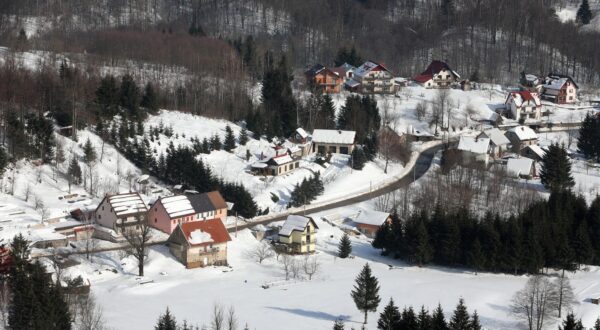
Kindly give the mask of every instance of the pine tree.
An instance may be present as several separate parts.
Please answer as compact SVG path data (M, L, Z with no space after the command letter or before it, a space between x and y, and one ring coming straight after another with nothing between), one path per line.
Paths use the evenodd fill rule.
M377 278L372 275L371 269L367 262L356 279L356 283L351 293L353 299L358 310L364 312L364 324L367 324L367 316L368 312L375 312L380 302L379 291L379 286Z
M351 156L351 165L353 169L358 170L362 170L364 167L368 159L367 158L364 151L360 146L356 146L353 150Z
M590 240L588 227L585 221L581 221L580 225L576 229L575 235L572 241L572 244L575 255L575 260L578 265L585 264L592 262L594 256L594 252L592 244Z
M331 129L335 129L335 107L332 99L329 94L323 95L320 103L318 119L315 128Z
M226 133L225 136L224 145L223 146L224 150L229 152L235 148L235 137L233 131L229 125L226 125L225 129Z
M81 182L82 176L82 172L79 163L75 157L73 157L69 165L68 173L67 173L69 177L71 182L75 184L80 184Z
M600 330L600 318L598 318L595 323L594 326L593 330Z
M470 330L470 325L471 321L465 305L464 304L464 300L460 297L459 302L449 323L449 330Z
M5 169L8 164L8 156L6 151L4 147L0 147L0 176L3 174ZM58 160L58 151L57 153L57 162ZM63 157L62 155L64 162L64 154Z
M592 13L590 9L589 2L588 0L582 0L582 2L577 12L576 17L576 21L581 23L581 24L585 25L589 24L592 18Z
M409 308L404 308L402 312L402 316L400 324L400 329L413 330L418 330L419 326L417 318L412 307L407 307Z
M341 258L346 258L350 255L352 251L352 247L351 242L349 237L345 232L339 243L338 252L338 256Z
M476 310L474 313L473 313L470 325L470 330L482 330L482 327L479 320L479 316Z
M211 139L210 143L211 147L211 150L221 150L222 145L221 142L220 138L218 134L215 134Z
M202 150L201 152L205 154L210 154L211 149L211 145L208 139L206 138L207 137L203 138L201 146L202 146L201 149Z
M245 146L246 144L249 140L248 132L245 127L242 127L238 138L239 142L239 144Z
M138 105L140 104L139 88L133 78L130 74L125 74L121 80L121 84L119 92L119 105L127 110L127 114L132 118L139 119L143 119L143 116L140 116L139 109Z
M159 317L157 325L155 326L155 330L176 330L178 329L176 320L175 319L171 314L168 307L167 306L166 312Z
M468 253L468 264L469 266L474 268L475 270L476 275L483 266L485 261L485 256L482 250L482 248L478 238L475 238L472 244L471 248Z
M571 164L565 149L557 144L551 144L549 147L542 160L541 164L542 168L540 172L541 183L548 189L553 192L560 191L572 188L575 184L574 180L571 174Z
M582 123L579 132L579 136L577 145L578 147L578 151L584 155L588 159L595 159L596 161L600 161L600 121L597 116L588 113Z
M83 147L84 155L84 163L89 164L95 161L96 161L97 156L94 148L89 138L88 138L86 142Z
M581 322L581 320L576 321L575 318L574 314L572 312L568 314L566 318L563 322L562 327L559 327L560 330L585 330Z
M103 77L98 88L95 93L96 101L100 109L99 116L106 118L111 118L117 113L118 101L118 97L119 89L117 85L117 82L114 76L110 75Z
M442 309L441 304L438 304L438 306L434 311L432 315L432 322L431 320L432 325L431 329L434 330L449 330L448 325L445 319L444 313Z
M378 229L374 238L372 242L372 246L376 249L382 249L382 250L386 247L388 243L386 239L390 234L390 225L386 222L384 222ZM382 251L383 255L384 251Z
M334 330L344 330L345 325L342 319L337 319L334 324L333 329Z
M158 96L157 96L151 83L149 82L145 85L144 91L140 105L145 108L150 112L155 114L158 110Z
M377 323L377 329L382 330L394 330L399 329L401 320L401 315L399 309L394 304L393 299L390 298L388 305L387 304L383 311L380 315L379 319Z
M418 317L419 330L428 330L432 329L433 325L432 324L432 319L428 311L424 308L426 307L422 306L420 311Z

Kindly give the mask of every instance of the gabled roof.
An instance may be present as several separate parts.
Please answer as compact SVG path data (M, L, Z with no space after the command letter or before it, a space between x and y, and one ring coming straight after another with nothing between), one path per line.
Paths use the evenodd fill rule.
M273 165L278 166L283 165L289 163L293 161L292 157L287 153L284 153L284 154L273 157L266 162L269 165Z
M526 140L530 140L537 139L538 137L534 130L529 127L525 126L518 126L512 128L507 131L515 134L519 140L523 141Z
M414 78L415 82L423 83L433 78L433 76L444 70L450 71L456 78L460 78L460 75L451 69L448 64L442 61L437 60L433 60L426 69L419 75Z
M516 176L525 175L530 175L533 164L533 160L528 158L509 158L507 164L507 172Z
M232 240L227 230L219 218L207 220L190 222L179 224L178 227L182 232L188 243L193 246L224 243Z
M482 135L490 139L491 143L492 143L497 146L500 146L510 144L510 141L506 137L502 131L497 128L492 128L494 129L490 129L483 132L479 135L481 137Z
M560 89L567 81L571 81L573 84L578 90L578 86L572 78L571 76L563 74L557 73L551 73L553 72L549 73L545 81L544 87L546 88L555 89Z
M318 227L312 218L298 215L289 215L283 225L279 232L279 235L284 236L290 236L293 231L298 231L303 232L309 222L312 222L316 229Z
M222 196L219 191L213 191L206 193L214 208L216 209L220 209L227 208L227 204L223 197Z
M162 204L170 218L175 218L191 214L195 214L195 211L190 201L186 195L178 195L174 196L167 197L159 199L161 204Z
M204 193L200 194L194 194L186 195L193 207L196 213L200 213L212 211L216 210L209 198L207 193Z
M317 143L340 144L353 144L355 139L356 132L354 131L333 130L321 129L314 129L312 136L312 141Z
M309 76L313 76L317 74L326 68L326 67L321 64L315 64L307 70L306 69L305 74Z
M220 193L216 191L199 194L198 193L179 195L161 198L156 202L162 204L168 215L171 219L193 214L202 213L210 211L214 211L218 209L227 208L227 205Z
M367 61L354 71L354 75L357 76L361 77L373 71L383 71L390 72L383 64L379 64L371 61Z
M541 146L535 145L529 145L524 149L528 149L530 150L540 158L543 158L546 153L547 152L540 147Z
M360 224L372 225L376 226L380 226L389 218L390 214L388 213L371 210L361 209L355 217L354 216L353 222Z
M480 138L475 137L461 136L459 141L458 150L467 151L479 154L484 154L488 152L489 145L491 139L482 137Z
M513 92L510 92L507 100L512 99L517 107L521 107L524 103L529 101L533 102L536 106L541 106L541 102L538 93L527 91L517 91Z
M302 128L300 127L296 129L297 134L301 137L303 138L307 138L308 137L308 133Z
M147 206L138 193L123 193L125 194L109 195L105 197L108 203L114 211L117 216L123 216L133 214L142 213L147 211Z

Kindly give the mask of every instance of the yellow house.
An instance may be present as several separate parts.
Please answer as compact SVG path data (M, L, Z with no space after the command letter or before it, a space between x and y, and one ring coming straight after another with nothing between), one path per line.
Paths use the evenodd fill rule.
M297 254L312 253L315 251L316 243L316 230L318 227L312 218L296 215L289 215L279 232L279 242L288 245L289 252Z

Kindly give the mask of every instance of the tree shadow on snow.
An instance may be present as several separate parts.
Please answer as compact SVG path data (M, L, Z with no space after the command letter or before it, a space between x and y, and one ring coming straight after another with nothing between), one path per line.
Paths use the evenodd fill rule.
M320 311L313 311L296 308L272 307L268 306L267 308L286 312L306 317L311 318L324 320L328 320L333 322L339 319L345 322L350 322L357 323L359 322L350 321L350 315L335 315L327 313Z

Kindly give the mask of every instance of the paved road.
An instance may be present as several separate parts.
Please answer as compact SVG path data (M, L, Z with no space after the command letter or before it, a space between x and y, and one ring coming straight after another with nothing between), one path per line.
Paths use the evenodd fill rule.
M307 212L314 213L329 210L362 202L391 192L403 187L407 186L425 174L429 169L432 163L433 158L436 152L442 149L443 145L440 144L425 150L419 155L412 170L398 180L391 183L383 187L374 190L369 193L360 194L343 200L312 208L306 210ZM259 224L265 225L274 222L284 220L287 218L288 214L284 213L283 214L264 220L255 221L238 225L238 230L253 227ZM231 232L235 231L235 228L229 228L230 233ZM300 212L294 212L297 214Z

